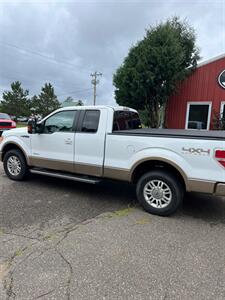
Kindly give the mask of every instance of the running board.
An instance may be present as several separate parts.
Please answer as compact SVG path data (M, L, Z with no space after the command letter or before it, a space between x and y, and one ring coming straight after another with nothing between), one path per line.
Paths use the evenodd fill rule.
M30 169L30 172L33 174L43 175L46 176L58 178L65 179L69 180L82 182L92 184L96 184L100 182L101 180L97 178L86 177L81 175L76 175L65 173L61 173L47 170L43 169Z

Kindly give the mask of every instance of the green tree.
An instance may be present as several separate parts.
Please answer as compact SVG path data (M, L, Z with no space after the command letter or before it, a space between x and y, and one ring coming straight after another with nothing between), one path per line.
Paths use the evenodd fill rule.
M84 104L82 100L78 100L77 102L76 100L76 106L83 106Z
M70 102L73 107L73 105L78 106L83 106L84 105L82 100L75 100L70 96L68 96L64 102L68 104L69 106Z
M32 97L31 102L32 103L31 106L34 111L44 117L53 111L57 109L61 106L59 101L58 100L56 94L55 96L54 88L50 83L46 83L42 89L41 88L41 92L37 97L36 95Z
M20 81L16 81L11 84L11 91L7 91L3 92L3 99L1 103L1 107L2 111L11 115L20 116L28 116L30 112L29 107L30 109L30 102L28 98L28 94L29 94L28 90L24 90L21 85Z
M164 124L164 116L167 102L170 95L176 91L179 83L195 69L199 58L199 51L195 44L196 38L193 28L188 25L186 21L181 21L179 18L175 17L165 22L146 30L146 36L129 50L128 56L124 60L123 64L119 67L114 75L113 80L115 88L115 95L117 103L121 105L130 106L136 109L141 110L145 120L146 125L153 127L157 127Z
M74 106L82 106L84 105L82 100L76 100L78 101L74 100L71 96L68 96L65 100L62 105L63 107Z
M74 99L70 96L68 96L65 100L64 102L69 104L70 103L74 102Z

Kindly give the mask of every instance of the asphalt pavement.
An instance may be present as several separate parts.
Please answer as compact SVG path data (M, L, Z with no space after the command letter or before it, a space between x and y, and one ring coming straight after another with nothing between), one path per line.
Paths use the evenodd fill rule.
M107 181L95 186L39 176L30 176L29 180L24 182L13 182L6 177L0 164L0 299L129 299L225 299L225 199L203 195L187 194L183 207L172 217L156 217L145 212L136 204L135 188L127 184Z

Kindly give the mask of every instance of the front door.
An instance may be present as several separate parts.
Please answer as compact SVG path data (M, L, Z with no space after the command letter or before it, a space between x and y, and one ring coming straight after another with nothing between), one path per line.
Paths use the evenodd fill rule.
M74 155L75 135L74 126L77 115L77 111L71 110L57 112L52 115L44 121L44 128L43 133L39 134L33 134L31 137L32 152L31 163L33 166L64 171L74 172Z

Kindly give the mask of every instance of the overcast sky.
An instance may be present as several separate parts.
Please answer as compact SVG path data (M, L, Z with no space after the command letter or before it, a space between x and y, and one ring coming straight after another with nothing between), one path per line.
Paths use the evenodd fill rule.
M3 91L9 89L11 81L20 80L24 88L28 89L31 95L38 94L42 85L46 82L50 82L54 85L56 93L61 101L68 96L84 100L85 104L92 104L93 100L90 73L96 71L102 72L103 75L97 88L97 104L114 104L114 89L112 83L112 76L127 54L130 47L144 36L145 28L176 15L186 19L195 28L197 35L197 43L201 50L202 61L224 53L225 53L225 0L202 1L198 0L193 1L183 0L177 1L125 0L61 1L36 0L24 1L0 0L0 100Z

